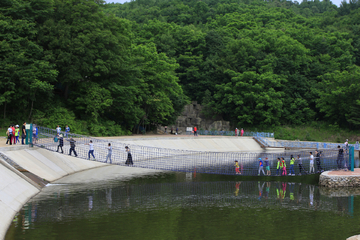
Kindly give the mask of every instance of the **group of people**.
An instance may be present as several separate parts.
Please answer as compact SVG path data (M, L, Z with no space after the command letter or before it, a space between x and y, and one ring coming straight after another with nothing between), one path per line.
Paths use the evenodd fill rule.
M297 155L296 160L293 155L290 156L289 165L289 174L287 171L287 166L284 157L278 157L277 159L276 172L276 176L295 176L295 162L297 162L299 171L299 175L306 174L315 173L314 160L315 160L317 167L317 173L320 173L324 171L321 165L321 151L316 150L314 158L313 152L309 152L310 160L309 164L310 166L308 173L303 166L303 161L301 155ZM258 176L262 174L265 176L271 176L271 173L269 159L266 157L263 161L262 157L258 159ZM235 174L241 174L239 162L235 159ZM343 157L339 160L339 164L341 164L340 162ZM265 166L265 171L263 170ZM339 152L340 155L340 149ZM242 170L242 165L241 168Z
M70 144L69 154L67 154L71 156L73 152L76 158L78 155L75 149L76 145L75 146L76 140L71 137L68 139L66 139ZM61 153L64 153L63 149L64 143L64 136L60 133L58 136L57 140L59 143L57 147L57 151L55 152L59 152L59 148L61 151ZM127 153L127 159L125 163L126 165L131 166L133 165L132 155L131 154L129 146L125 146L125 150ZM94 161L95 160L94 149L94 145L92 140L91 140L85 145L89 145L88 156L88 161L92 155ZM112 164L112 158L111 160L112 154L112 147L111 143L108 143L108 145L106 148L108 151L105 162L103 163L107 163L109 159L109 164Z
M7 139L6 144L9 145L7 144L13 145L11 144L16 144L20 143L19 137L20 135L22 139L21 144L25 144L24 141L26 137L26 122L24 122L20 130L19 125L9 125L9 126L6 133L7 135Z
M241 137L242 135L243 137L244 132L243 128L241 128L240 132L238 128L236 128L235 131L235 136L239 136L239 132Z

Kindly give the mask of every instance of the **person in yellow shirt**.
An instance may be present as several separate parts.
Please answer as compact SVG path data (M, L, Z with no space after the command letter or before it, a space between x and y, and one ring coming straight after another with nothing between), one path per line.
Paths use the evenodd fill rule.
M234 163L236 174L241 174L239 164L237 160L235 160L235 165Z
M20 133L19 125L16 125L15 128L15 137L16 139L15 144L20 143L19 138L19 131Z

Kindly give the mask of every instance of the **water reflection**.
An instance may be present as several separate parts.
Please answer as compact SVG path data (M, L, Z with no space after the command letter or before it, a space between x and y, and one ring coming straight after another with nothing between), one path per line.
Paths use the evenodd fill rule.
M28 229L34 222L64 221L72 219L81 218L94 214L106 214L110 212L149 211L167 208L200 208L225 207L236 208L243 207L256 209L260 208L334 212L349 213L349 204L348 197L328 197L321 194L318 186L290 182L238 181L231 181L227 182L188 182L141 184L131 184L119 185L101 189L87 189L83 191L72 191L71 185L54 185L47 189L47 196L41 196L36 197L26 204L21 212L22 218L22 229Z

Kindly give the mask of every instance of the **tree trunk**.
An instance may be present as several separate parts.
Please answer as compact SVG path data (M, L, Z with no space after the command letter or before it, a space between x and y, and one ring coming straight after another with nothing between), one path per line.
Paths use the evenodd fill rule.
M28 118L30 122L30 120L33 108L33 102L35 101L31 101L31 107L29 115L29 118Z
M69 91L69 84L67 84L65 88L65 91L64 96L65 100L67 100Z

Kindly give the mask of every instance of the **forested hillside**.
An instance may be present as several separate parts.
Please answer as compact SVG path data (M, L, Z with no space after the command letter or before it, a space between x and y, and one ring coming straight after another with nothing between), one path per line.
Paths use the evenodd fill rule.
M360 126L360 6L358 2L343 3L339 9L329 1L305 1L301 3L285 1L228 0L137 0L123 4L105 4L99 0L3 0L0 6L0 105L3 109L3 123L26 120L53 127L68 124L77 132L108 135L123 134L143 126L150 128L156 124L172 124L188 100L194 100L207 105L207 116L222 115L224 119L243 126L254 126L299 125L319 120L353 130Z

